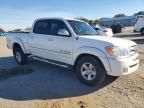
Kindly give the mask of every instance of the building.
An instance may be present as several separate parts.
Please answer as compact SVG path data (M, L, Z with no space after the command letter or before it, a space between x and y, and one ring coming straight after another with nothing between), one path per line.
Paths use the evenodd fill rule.
M123 26L124 27L134 26L136 22L136 16L127 16L123 17L111 18L106 18L101 20L100 22L100 26L111 27L113 25L119 24Z

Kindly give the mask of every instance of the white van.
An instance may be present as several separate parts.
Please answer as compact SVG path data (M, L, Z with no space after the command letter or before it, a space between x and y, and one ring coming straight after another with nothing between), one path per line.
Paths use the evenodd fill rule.
M137 18L137 19L134 30L136 32L141 32L142 35L144 35L144 15L139 15Z

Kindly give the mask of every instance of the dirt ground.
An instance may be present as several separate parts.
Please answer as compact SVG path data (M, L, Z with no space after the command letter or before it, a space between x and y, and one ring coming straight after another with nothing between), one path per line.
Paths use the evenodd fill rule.
M30 59L28 64L24 66L18 66L15 62L11 51L6 48L5 38L0 38L0 108L144 108L144 40L135 40L138 44L138 48L140 56L140 66L137 72L127 76L122 76L118 78L112 77L107 77L106 81L99 87L88 87L80 83L79 81L73 72L69 70L41 62Z

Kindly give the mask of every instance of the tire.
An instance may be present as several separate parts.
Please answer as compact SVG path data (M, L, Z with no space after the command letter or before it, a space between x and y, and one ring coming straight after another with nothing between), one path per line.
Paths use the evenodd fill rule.
M97 86L104 82L104 81L106 77L106 72L103 65L98 58L91 56L87 56L80 58L80 59L77 64L76 69L77 76L78 76L81 82L89 86ZM85 66L86 68L85 64L86 65L91 69L84 69ZM93 68L91 68L89 67L91 67ZM85 72L86 71L88 72Z
M111 28L114 34L115 33L116 33L115 29L115 25L112 25Z
M116 33L121 33L122 31L122 27L120 25L116 25L116 29L115 27Z
M27 63L28 59L26 55L27 54L24 54L21 48L15 48L14 51L14 56L16 61L19 65L23 65Z
M144 27L141 31L141 35L144 35Z

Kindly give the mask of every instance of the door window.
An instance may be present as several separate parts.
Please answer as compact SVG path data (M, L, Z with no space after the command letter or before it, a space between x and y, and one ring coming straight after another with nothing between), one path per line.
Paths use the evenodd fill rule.
M48 20L40 20L42 21L37 21L34 27L34 28L33 32L37 34L50 34L49 30L50 26L50 21Z
M50 31L51 35L58 35L58 31L62 29L64 29L68 31L70 33L66 25L63 21L59 20L51 20L51 24Z
M64 29L68 31L69 33L70 35L70 33L66 25L63 21L54 19L50 19L48 20L41 20L37 21L34 27L34 28L33 32L37 34L41 34L52 35L57 35L58 37L58 32L60 29Z

